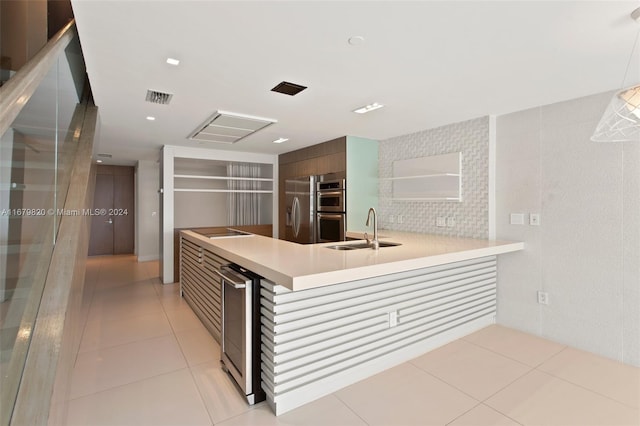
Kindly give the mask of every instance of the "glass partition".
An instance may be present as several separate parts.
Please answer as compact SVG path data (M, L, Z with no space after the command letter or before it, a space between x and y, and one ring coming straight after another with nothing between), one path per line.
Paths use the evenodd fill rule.
M15 398L54 245L59 218L64 214L73 214L62 210L69 183L69 176L80 133L85 106L80 100L85 77L83 61L76 37L59 56L21 112L0 139L0 334L1 412L0 424L8 424Z

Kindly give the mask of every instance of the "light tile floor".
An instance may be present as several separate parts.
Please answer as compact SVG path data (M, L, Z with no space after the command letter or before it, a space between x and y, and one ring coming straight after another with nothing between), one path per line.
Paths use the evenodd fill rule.
M67 425L223 425L314 425L323 426L378 425L400 426L409 425L640 425L640 369L635 368L501 326L492 326L278 417L263 403L250 407L243 400L219 366L219 347L178 294L178 285L161 285L156 262L136 263L134 256L90 257L87 268L87 320L73 374Z

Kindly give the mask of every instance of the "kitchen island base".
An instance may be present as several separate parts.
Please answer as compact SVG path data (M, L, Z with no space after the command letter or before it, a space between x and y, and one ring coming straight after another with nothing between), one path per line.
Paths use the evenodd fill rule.
M262 359L262 385L274 414L279 415L423 354L429 351L494 323L496 308L496 255L467 260L299 291L293 291L265 280L261 284Z

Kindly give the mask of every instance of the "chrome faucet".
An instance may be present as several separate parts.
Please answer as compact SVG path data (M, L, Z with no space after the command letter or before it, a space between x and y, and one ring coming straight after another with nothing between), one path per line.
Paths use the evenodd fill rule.
M377 220L377 214L375 208L371 207L368 212L367 220L365 225L369 227L372 213L373 213L373 223L374 231L373 240L369 240L367 232L365 234L365 238L367 242L367 245L370 245L372 249L377 250L379 249L378 233Z

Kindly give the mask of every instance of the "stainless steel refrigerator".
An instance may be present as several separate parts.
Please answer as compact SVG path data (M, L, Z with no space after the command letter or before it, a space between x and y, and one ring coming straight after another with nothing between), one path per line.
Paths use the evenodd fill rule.
M291 241L306 244L315 243L315 196L316 190L315 186L316 180L315 176L304 177L286 180L285 185L286 204L285 231L285 239Z

